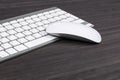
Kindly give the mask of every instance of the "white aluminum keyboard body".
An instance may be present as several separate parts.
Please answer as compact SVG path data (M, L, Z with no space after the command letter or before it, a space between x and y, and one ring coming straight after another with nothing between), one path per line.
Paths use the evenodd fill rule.
M45 30L46 28L49 24L57 22L62 21L72 22L86 25L91 27L95 26L79 18L56 7L52 7L54 8L50 8L43 10L38 11L31 13L16 17L1 21L0 22L0 62L16 56L21 54L26 53L26 52L34 49L45 45L49 43L51 43L57 40L59 39L56 37L51 36L48 34L47 34Z

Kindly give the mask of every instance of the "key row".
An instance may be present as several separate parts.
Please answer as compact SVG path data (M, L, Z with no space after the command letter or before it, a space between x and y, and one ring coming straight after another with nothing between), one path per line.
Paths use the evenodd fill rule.
M28 16L29 17L21 18L21 19L13 20L13 21L7 22L2 24L4 26L10 25L10 24L15 24L15 25L20 26L21 26L15 23L20 23L21 25L24 25L32 22L35 22L35 21L40 21L45 19L47 19L64 14L67 12L61 10L62 11L56 12L56 13L44 12L44 13L40 13L36 15ZM46 13L49 13L49 14L46 14ZM60 14L60 13L62 13ZM25 21L27 21L25 22ZM56 10L55 10L56 11ZM26 23L27 22L27 23Z
M49 36L45 36L41 38L39 38L34 40L23 44L17 45L17 46L6 49L4 51L0 51L0 57L2 58L6 57L10 55L16 54L16 53L27 49L38 45L41 44L45 43L53 39L55 39L55 37Z
M7 24L5 22L4 25L5 26L4 28L1 24L0 27L0 32L6 31L12 29L23 26L24 26L28 25L26 26L33 24L33 23L37 25L37 26L51 23L52 22L56 22L54 21L60 20L68 17L62 16L60 17L56 17L46 20L35 22L37 21L29 20L29 22L23 21L25 22L17 23L17 22L11 25L12 24L6 25L9 23L7 21ZM21 25L21 23L22 23L22 24Z
M4 23L1 25L0 25L1 27L2 25L5 26L12 24L13 26L17 26L26 25L29 23L32 23L36 21L39 21L47 19L54 17L55 17L59 16L59 17L65 18L65 16L70 16L68 17L78 18L68 13L65 13L67 12L60 10L62 11L57 13L51 14L49 14L45 16L40 14L44 14L45 13L41 13L37 15L32 15L34 16L27 17L20 19L15 20L8 22ZM63 14L58 14L58 13L62 13ZM65 15L64 16L60 16L61 15ZM47 11L47 13L48 13L48 12ZM56 14L58 15L55 15ZM50 16L51 16L51 17L50 18ZM20 24L17 24L18 23Z
M0 46L0 50L6 49L20 44L31 41L32 40L42 37L47 35L48 34L44 31L37 33L27 36L23 37L22 37L18 39L10 40L8 38L4 38L1 40L2 44Z
M33 35L36 39L36 35L33 34L37 34L37 36L39 32L39 35L43 35L41 36L48 34L44 31L34 31L34 33L28 32L30 31L26 31L22 33L18 33L14 35L11 35L7 37L1 38L0 41L1 43L0 44L8 42L14 40L19 39L24 37L27 38L27 36Z

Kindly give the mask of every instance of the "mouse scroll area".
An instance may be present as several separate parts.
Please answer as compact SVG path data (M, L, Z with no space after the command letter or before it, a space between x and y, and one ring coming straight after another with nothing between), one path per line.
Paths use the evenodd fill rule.
M46 33L47 31L50 35L59 36L57 37L62 37L74 39L85 41L97 43L100 43L102 41L101 34L100 36L99 32L92 28L84 25L83 24L79 24L66 22L61 22L57 23L54 23L48 26L47 30L46 28Z

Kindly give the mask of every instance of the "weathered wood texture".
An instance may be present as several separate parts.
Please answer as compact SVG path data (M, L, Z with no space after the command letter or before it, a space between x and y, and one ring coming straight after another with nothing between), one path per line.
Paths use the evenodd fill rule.
M103 40L101 44L91 44L83 42L71 40L63 39L60 40L55 43L45 46L45 47L34 50L26 54L10 60L0 64L0 80L120 80L120 0L0 0L0 20L1 20L16 16L35 11L51 7L56 6L69 12L72 13L77 16L94 24L96 29L101 33Z

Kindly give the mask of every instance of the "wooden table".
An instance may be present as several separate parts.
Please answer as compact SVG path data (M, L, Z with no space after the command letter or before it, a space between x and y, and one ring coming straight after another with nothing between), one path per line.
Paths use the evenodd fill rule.
M94 24L96 29L101 33L103 40L101 44L92 44L79 41L72 40L62 39L56 42L41 48L39 48L19 57L12 59L0 64L0 80L120 80L120 0L0 0L0 20L1 20L31 12L47 8L56 6L69 12L85 20Z

